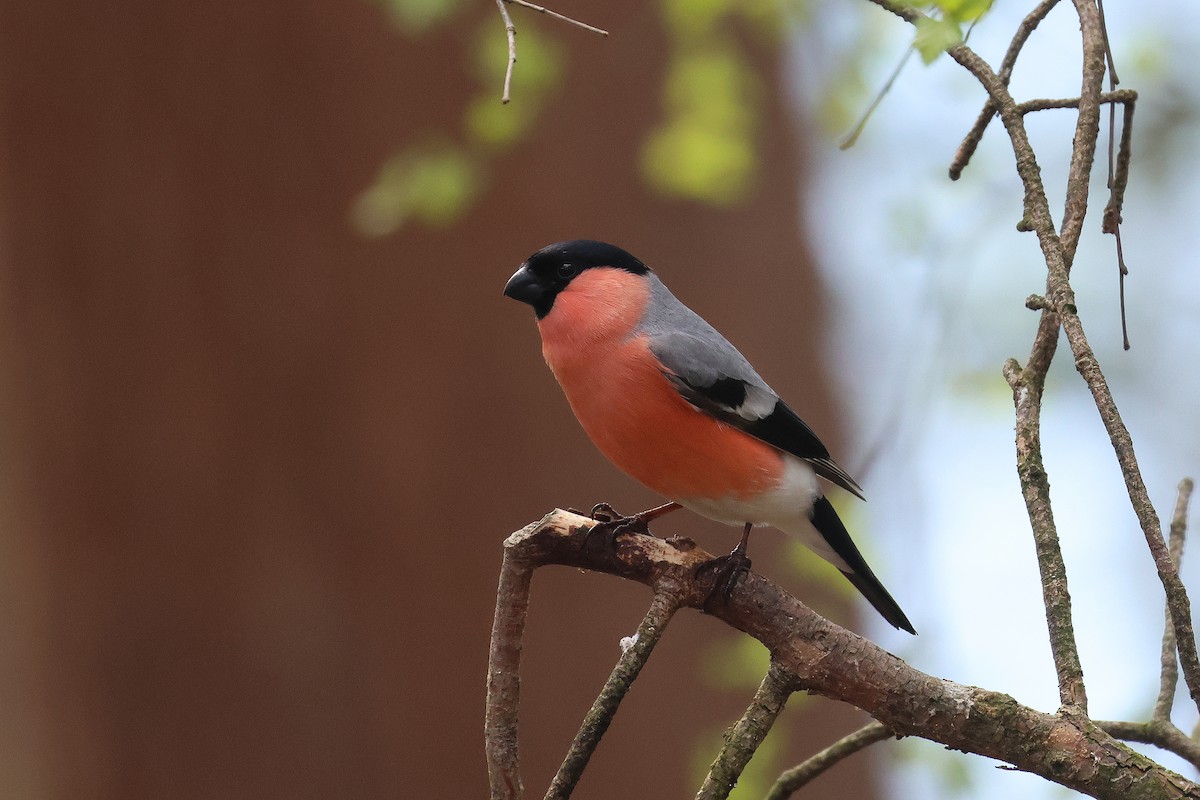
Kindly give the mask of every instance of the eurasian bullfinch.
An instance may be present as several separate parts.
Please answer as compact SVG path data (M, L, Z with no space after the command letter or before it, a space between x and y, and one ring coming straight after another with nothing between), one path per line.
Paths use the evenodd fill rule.
M579 240L553 244L534 253L509 280L503 294L533 306L543 345L543 355L583 428L601 452L622 470L673 502L631 518L641 523L681 506L717 521L744 527L743 538L732 555L748 565L745 550L751 526L772 526L793 535L840 570L891 625L915 634L907 617L869 568L822 490L818 476L862 498L860 487L830 456L825 446L722 335L677 299L645 264L621 248L597 241Z

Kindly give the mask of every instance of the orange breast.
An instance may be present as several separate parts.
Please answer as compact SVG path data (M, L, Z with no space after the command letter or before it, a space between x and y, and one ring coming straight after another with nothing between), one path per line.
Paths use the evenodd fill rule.
M606 346L589 348L585 358L559 358L551 365L579 421L598 448L618 467L650 488L672 499L705 498L748 498L777 485L783 470L782 454L766 444L699 411L686 402L664 376L642 337Z
M545 359L561 385L574 412L593 442L615 465L650 488L672 499L728 498L747 499L776 486L783 475L783 454L758 440L724 424L689 405L662 374L643 337L632 335L650 297L645 279L617 269L592 268L580 275L558 296L550 313L539 321Z

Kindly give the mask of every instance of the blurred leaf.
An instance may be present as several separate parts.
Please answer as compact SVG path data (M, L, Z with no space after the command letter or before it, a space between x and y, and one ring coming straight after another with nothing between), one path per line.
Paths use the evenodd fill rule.
M766 673L770 660L770 654L766 647L750 636L738 635L715 641L701 660L701 673L706 683L713 687L727 690L756 689Z
M373 0L388 11L397 27L409 33L419 34L429 30L453 16L463 5L462 0Z
M914 38L913 45L918 51L926 64L930 64L943 52L948 48L960 43L963 39L959 23L949 19L935 19L927 17L917 18L916 25L916 33Z
M446 225L456 220L470 205L480 190L483 176L479 167L467 153L450 145L412 148L389 159L381 169L373 185L361 194L350 213L356 228L365 236L382 236L393 232L411 219L435 226Z
M728 205L745 197L754 176L756 165L754 139L758 100L758 86L754 72L731 46L710 44L701 49L690 50L676 57L668 68L664 89L669 120L648 138L642 154L643 172L652 185L664 192L718 205Z
M940 9L944 18L957 22L969 22L979 19L991 8L993 0L936 0L934 6Z
M467 106L465 112L465 124L470 137L477 142L492 146L507 146L518 140L531 126L536 117L533 101L529 98L523 98L520 104L511 103L506 105L498 102L495 91L484 91L473 99Z
M754 165L754 155L751 143L741 136L709 128L695 116L681 118L652 134L643 151L643 167L649 180L662 191L722 206L731 205L745 196Z
M663 0L662 8L668 32L671 36L683 42L707 36L714 32L721 18L737 8L732 0Z

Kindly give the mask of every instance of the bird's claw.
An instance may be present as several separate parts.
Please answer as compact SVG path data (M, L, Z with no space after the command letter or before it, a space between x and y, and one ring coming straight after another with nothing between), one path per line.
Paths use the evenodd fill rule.
M600 550L607 555L612 563L619 566L620 562L616 554L616 545L618 537L627 533L649 534L648 521L638 515L623 516L607 503L595 504L589 516L598 523L588 530L583 543L583 549L587 549L598 536L601 541Z
M728 604L732 593L744 575L750 572L752 564L751 560L739 547L727 555L716 557L699 565L696 569L697 577L704 571L712 570L716 572L714 580L703 605L706 610L714 603Z
M605 502L601 502L594 505L589 515L593 519L605 523L626 519L609 504Z

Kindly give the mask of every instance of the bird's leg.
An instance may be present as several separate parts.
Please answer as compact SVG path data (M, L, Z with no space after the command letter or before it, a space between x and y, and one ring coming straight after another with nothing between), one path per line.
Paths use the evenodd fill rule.
M670 502L628 517L622 515L607 503L599 503L594 506L590 514L591 518L600 522L589 530L585 538L584 547L588 546L594 536L602 536L605 550L615 557L615 546L617 537L623 533L632 532L649 534L648 523L657 518L681 507L678 503Z
M704 604L706 608L718 598L723 603L728 603L731 593L743 576L749 572L752 564L751 560L746 554L749 537L754 524L746 522L741 539L732 552L725 556L716 557L698 566L697 573L704 570L712 569L716 571L716 577Z

